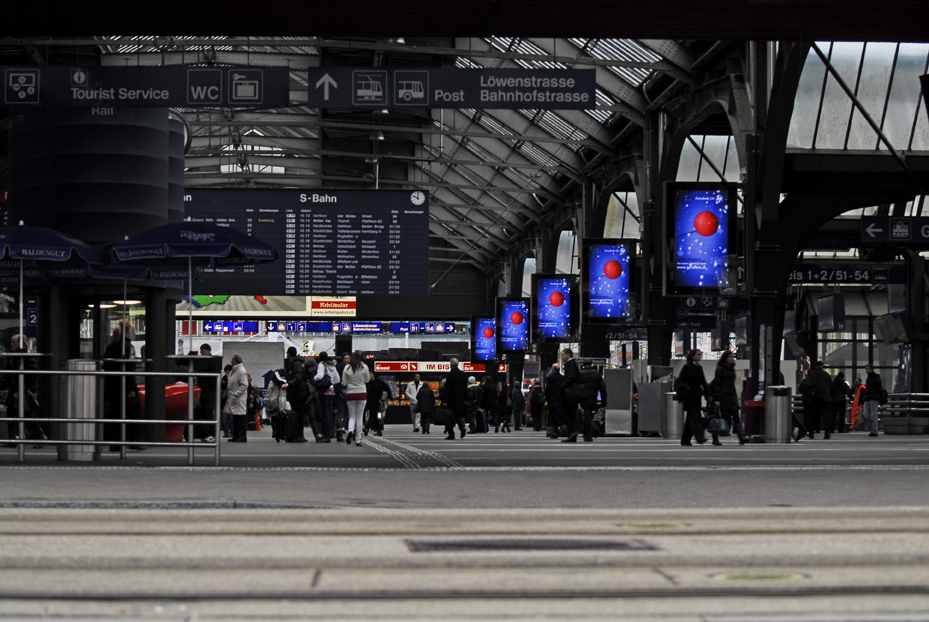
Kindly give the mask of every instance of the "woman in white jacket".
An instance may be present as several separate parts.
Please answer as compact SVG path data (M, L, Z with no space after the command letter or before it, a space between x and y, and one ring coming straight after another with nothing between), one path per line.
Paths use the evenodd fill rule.
M367 390L365 385L370 381L370 372L364 362L364 353L360 350L355 350L351 356L350 363L343 369L341 381L345 388L348 408L348 421L346 437L346 442L350 445L354 436L356 446L362 446L363 417L367 399Z

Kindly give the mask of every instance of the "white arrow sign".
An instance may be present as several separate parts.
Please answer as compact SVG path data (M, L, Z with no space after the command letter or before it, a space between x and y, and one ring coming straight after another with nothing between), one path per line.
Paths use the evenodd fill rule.
M876 226L876 223L871 223L865 230L872 238L875 237L877 233L883 232L883 229Z
M326 72L316 83L317 90L322 84L323 88L323 96L324 100L329 100L329 90L330 84L334 90L338 88L337 82Z

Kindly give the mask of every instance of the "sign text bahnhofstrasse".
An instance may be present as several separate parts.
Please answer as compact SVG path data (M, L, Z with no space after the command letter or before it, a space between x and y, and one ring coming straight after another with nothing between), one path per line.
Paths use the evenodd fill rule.
M308 106L322 108L438 108L509 109L594 109L596 105L596 71L591 69L463 69L446 67L440 68L372 68L322 67L308 69Z
M1 67L0 71L3 81L4 104L10 106L111 107L180 107L184 108L215 107L277 108L290 106L290 70L285 67L193 67L179 66L157 67L81 67L46 66L42 67Z

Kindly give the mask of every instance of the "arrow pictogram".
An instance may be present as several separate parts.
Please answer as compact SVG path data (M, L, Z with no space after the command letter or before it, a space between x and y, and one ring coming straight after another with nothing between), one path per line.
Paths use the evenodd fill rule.
M329 88L331 85L334 90L338 88L337 82L326 72L316 83L317 90L322 84L323 88L323 99L329 101Z

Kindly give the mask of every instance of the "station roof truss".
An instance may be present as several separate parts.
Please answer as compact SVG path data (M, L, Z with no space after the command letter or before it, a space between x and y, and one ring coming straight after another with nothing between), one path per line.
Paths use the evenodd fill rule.
M694 92L726 77L719 71L735 53L735 44L723 41L654 39L504 37L491 35L476 37L341 38L329 37L125 36L19 39L0 49L5 64L97 64L109 66L245 66L290 68L290 106L278 109L201 108L180 110L191 126L191 140L185 163L186 187L424 189L430 191L430 259L445 266L460 263L491 273L499 272L504 257L537 238L542 227L563 227L588 180L596 179L622 155L639 150L646 114L679 104ZM596 71L596 108L587 110L492 109L321 109L309 106L307 69L327 66L501 68L543 69L588 68ZM849 80L869 108L883 106L880 121L900 119L908 131L885 130L896 150L925 150L929 135L923 116L893 107L892 98L866 97L870 63L916 72L929 68L926 44L817 44L818 48L843 71L857 58ZM842 128L828 106L842 100L814 49L801 88L812 94L797 103L814 121L811 127L792 126L789 149L808 159L829 150L889 151L848 104ZM694 169L682 178L735 180L739 172L735 143L728 128L707 123L687 142L681 167L692 161ZM0 156L0 178L6 178L6 160ZM922 212L922 199L909 209ZM891 82L883 91L900 87Z

